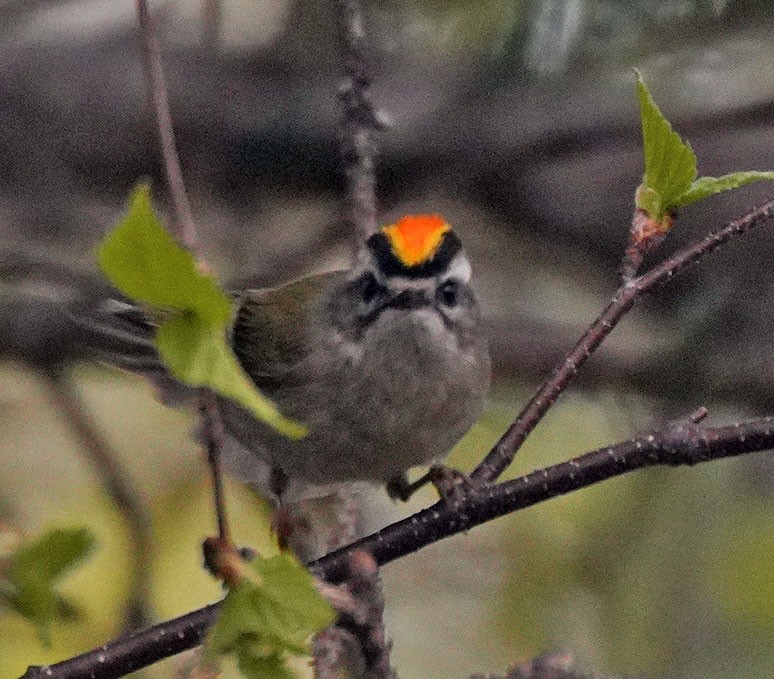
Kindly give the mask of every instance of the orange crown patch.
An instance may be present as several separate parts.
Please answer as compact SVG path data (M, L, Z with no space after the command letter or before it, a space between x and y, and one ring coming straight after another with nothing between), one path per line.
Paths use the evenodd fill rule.
M382 231L388 240L394 254L405 267L414 267L433 258L444 236L451 228L439 215L407 215L394 224L383 227Z

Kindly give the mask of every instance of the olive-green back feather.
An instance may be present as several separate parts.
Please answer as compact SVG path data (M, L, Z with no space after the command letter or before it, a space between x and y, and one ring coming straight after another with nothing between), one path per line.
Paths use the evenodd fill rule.
M310 337L308 330L310 306L314 305L315 299L341 276L342 271L303 278L274 289L248 290L238 296L239 305L232 333L232 343L234 351L245 370L261 390L271 393L281 384L289 386L292 381L292 370L308 354Z

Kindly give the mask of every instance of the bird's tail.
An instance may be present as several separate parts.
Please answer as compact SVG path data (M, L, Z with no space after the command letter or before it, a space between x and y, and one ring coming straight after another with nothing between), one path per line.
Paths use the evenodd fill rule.
M22 359L35 364L59 364L78 359L95 359L129 370L142 373L158 373L164 370L153 343L154 328L140 308L123 299L97 276L75 271L65 266L17 253L0 253L0 354Z

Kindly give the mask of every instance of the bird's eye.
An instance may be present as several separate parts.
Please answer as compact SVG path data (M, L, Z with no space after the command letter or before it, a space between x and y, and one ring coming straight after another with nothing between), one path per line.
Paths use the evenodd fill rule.
M458 303L459 299L460 283L453 279L445 282L437 288L436 294L436 298L439 303L449 308L455 307Z
M360 280L360 292L361 298L364 303L369 304L375 299L382 294L384 290L383 286L379 284L375 277L372 273L366 273Z

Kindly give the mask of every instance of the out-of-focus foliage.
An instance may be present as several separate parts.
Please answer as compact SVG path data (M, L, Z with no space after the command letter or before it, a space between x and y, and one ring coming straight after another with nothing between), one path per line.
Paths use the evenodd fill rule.
M33 623L44 643L50 644L50 627L55 620L72 620L78 617L78 609L57 591L56 586L61 577L84 559L93 548L94 542L92 535L84 528L51 530L35 539L21 544L10 555L0 555L0 602Z

